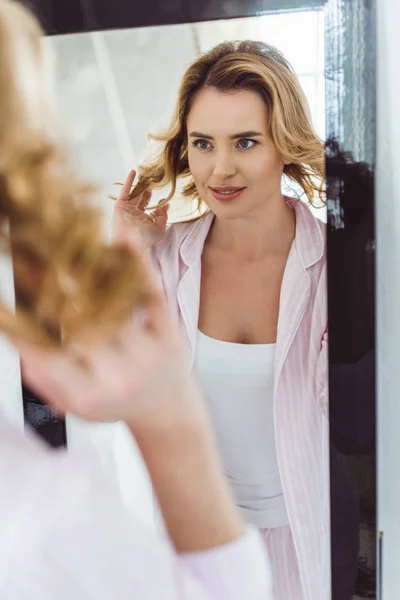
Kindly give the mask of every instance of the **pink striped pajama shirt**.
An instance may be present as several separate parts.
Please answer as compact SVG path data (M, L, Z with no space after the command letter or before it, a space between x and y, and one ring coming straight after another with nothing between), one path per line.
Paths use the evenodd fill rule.
M287 198L296 215L296 233L286 266L281 289L275 364L274 418L279 469L289 518L290 526L262 532L271 560L275 586L276 600L329 600L331 594L330 551L329 459L327 328L327 305L325 225L313 216L307 206L299 201ZM214 217L211 212L197 221L170 225L163 240L151 249L151 260L157 269L171 308L179 322L193 361L198 323L200 295L202 249Z

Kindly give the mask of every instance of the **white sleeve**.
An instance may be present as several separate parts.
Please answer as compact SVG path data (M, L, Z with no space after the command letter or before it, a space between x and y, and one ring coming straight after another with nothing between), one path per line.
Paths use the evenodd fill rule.
M241 539L214 550L177 555L165 537L160 537L137 522L126 512L119 498L98 473L78 459L59 452L47 452L30 442L25 447L25 440L20 433L19 447L4 448L4 435L0 447L0 530L0 597L9 600L113 600L237 600L268 600L272 599L269 567L257 532L250 531Z

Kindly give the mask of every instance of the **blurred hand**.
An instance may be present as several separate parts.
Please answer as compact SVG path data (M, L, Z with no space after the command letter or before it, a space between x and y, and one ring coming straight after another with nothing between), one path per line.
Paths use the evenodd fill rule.
M162 239L165 233L167 221L167 214L168 210L167 206L157 208L150 213L146 213L145 210L149 203L151 198L151 191L148 190L128 200L136 172L132 169L123 185L120 193L114 207L113 220L113 237L116 242L122 237L126 237L131 231L141 236L143 248L148 248Z
M19 340L13 341L20 352L23 378L27 385L54 408L60 415L69 412L87 420L108 422L122 420L131 425L135 423L158 424L180 418L191 403L194 387L189 380L189 368L178 329L170 315L164 295L154 286L153 300L147 308L137 312L130 321L123 324L111 339L95 347L79 345L63 350L47 350Z

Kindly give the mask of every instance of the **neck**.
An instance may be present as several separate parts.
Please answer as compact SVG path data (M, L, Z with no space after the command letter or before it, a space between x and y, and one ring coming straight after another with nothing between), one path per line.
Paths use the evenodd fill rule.
M276 253L287 252L290 247L295 235L295 217L294 212L285 201L281 193L279 198L267 202L262 207L248 215L235 219L222 219L216 216L210 231L208 243L213 246L244 260L260 260L272 252Z

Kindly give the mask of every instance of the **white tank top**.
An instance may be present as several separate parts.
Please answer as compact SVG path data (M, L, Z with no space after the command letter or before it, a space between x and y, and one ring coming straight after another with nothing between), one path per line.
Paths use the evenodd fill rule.
M210 338L199 331L197 337L193 373L204 395L211 417L225 472L232 490L237 505L246 521L260 528L272 528L287 525L288 519L278 467L275 438L274 421L274 370L275 344L263 344L251 345L226 342Z

